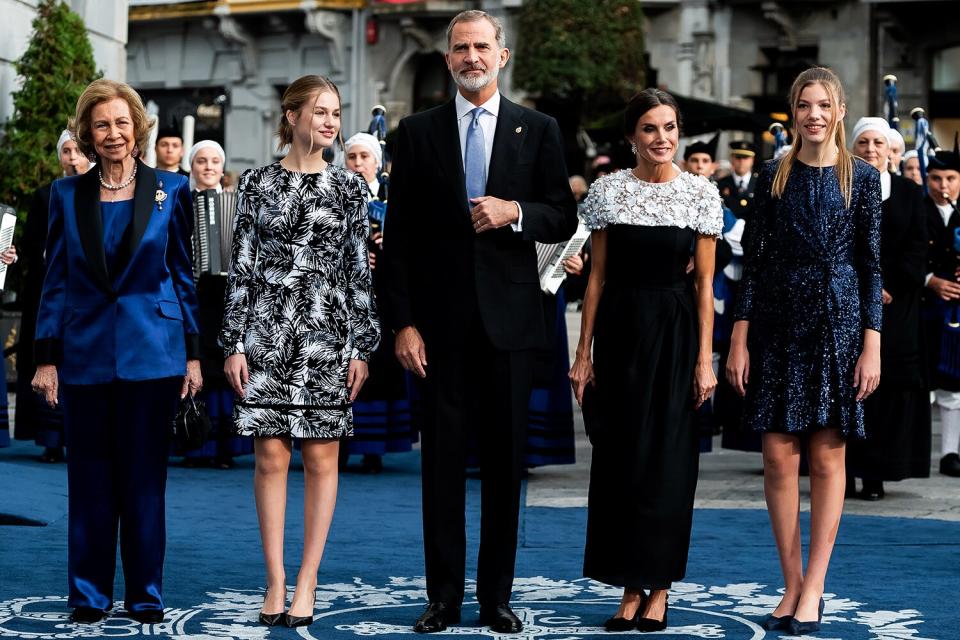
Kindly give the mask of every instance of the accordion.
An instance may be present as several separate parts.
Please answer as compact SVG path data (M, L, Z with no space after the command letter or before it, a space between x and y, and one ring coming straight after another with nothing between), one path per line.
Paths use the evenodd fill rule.
M7 205L0 204L0 252L6 251L12 245L15 227L17 219L15 210ZM0 262L0 290L4 289L7 272L7 265Z
M563 265L563 261L578 254L581 250L590 236L590 232L581 222L573 236L568 241L556 244L550 244L536 243L538 270L540 279L541 291L554 296L567 275Z
M236 203L236 193L223 191L219 193L213 189L194 192L194 229L193 233L194 271L195 278L205 274L225 275L229 267Z

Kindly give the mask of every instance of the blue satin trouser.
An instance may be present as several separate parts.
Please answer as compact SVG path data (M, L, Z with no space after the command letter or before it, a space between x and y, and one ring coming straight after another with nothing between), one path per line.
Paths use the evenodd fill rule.
M68 570L70 607L88 607L106 610L112 607L118 528L125 586L125 608L131 612L162 608L162 574L165 545L165 505L164 498L171 423L177 407L182 377L132 382L118 380L107 384L85 385L64 385L62 394L69 489L69 544Z

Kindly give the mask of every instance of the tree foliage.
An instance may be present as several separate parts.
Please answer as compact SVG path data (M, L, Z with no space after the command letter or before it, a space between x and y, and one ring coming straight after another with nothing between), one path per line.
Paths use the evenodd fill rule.
M22 84L13 95L14 113L4 126L4 136L0 149L0 202L14 206L23 221L32 195L38 187L62 175L56 152L56 143L69 118L74 114L76 102L85 87L100 75L96 69L92 50L83 20L60 0L42 0L38 7L28 48L14 66Z
M644 53L641 6L638 0L527 0L518 15L518 37L513 82L526 91L552 97L577 99L594 95L616 95L626 99L644 87Z

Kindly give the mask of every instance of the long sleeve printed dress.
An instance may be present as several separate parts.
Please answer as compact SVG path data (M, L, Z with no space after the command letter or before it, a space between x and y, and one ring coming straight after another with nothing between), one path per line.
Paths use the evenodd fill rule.
M350 359L368 360L380 340L366 246L369 233L366 209L366 186L360 177L339 167L330 166L318 173L300 173L287 170L279 162L243 173L239 183L232 257L225 297L225 315L220 340L226 356L244 352L251 378L235 407L236 430L242 435L329 439L352 435L352 414L346 382Z
M755 431L799 434L825 428L838 428L845 437L864 438L864 403L856 401L857 389L853 386L855 366L862 350L864 329L881 330L882 315L880 251L881 191L878 171L860 159L854 161L850 207L846 205L834 167L812 167L796 160L781 198L773 199L770 191L779 160L766 163L759 178L756 211L747 225L745 243L745 266L735 320L749 320L748 345L750 369L744 408L744 422Z

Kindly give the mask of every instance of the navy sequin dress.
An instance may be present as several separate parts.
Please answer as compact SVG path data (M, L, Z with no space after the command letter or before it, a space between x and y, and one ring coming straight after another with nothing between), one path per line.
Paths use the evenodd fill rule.
M744 411L746 425L756 431L798 434L825 428L838 428L844 436L864 437L864 413L853 386L855 365L861 353L864 329L881 330L881 285L880 258L881 189L877 170L862 160L855 160L850 208L846 205L833 167L818 168L795 162L781 199L772 199L771 188L778 161L766 162L759 179L756 211L747 226L745 241L745 268L735 319L751 321L748 334L750 369Z

